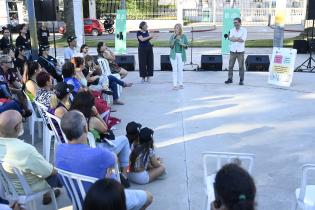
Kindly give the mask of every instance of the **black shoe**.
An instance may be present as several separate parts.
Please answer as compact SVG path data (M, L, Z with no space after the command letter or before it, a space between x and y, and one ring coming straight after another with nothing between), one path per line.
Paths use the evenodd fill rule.
M130 186L129 180L121 173L120 172L120 177L121 183L125 188L129 188Z
M229 84L234 82L233 81L232 79L227 79L229 80L225 81L225 84Z
M240 80L239 85L244 85L244 83L245 82L241 81Z
M101 92L104 94L109 95L113 95L113 92L109 90L102 90Z

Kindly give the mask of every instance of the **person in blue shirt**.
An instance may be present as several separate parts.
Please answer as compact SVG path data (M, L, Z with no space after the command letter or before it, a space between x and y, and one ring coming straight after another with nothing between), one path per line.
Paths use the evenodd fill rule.
M68 84L73 86L74 87L73 91L73 95L74 97L81 88L81 85L79 81L75 76L75 68L74 64L70 62L66 62L62 67L62 73L64 80L64 82Z
M114 177L113 172L112 172L115 166L116 158L115 154L104 148L91 148L87 143L87 138L88 128L86 120L84 116L81 112L73 110L73 111L66 112L61 120L61 128L68 140L68 144L59 144L56 151L56 160L55 164L57 168L78 174L93 177L100 179L107 177ZM151 193L141 190L131 190L125 189L126 201L127 210L138 210L146 209L151 203L153 198ZM85 191L88 191L92 184L85 183L84 185Z

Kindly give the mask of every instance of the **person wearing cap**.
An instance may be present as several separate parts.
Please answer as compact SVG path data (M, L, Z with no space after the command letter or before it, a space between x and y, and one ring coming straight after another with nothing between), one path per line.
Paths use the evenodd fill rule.
M130 171L128 175L128 179L133 182L137 184L147 184L159 178L165 174L165 167L161 163L160 159L155 155L154 148L153 144L154 144L153 136L154 132L152 129L145 127L140 130L139 135L139 144L134 146L130 156Z
M23 46L20 46L16 47L15 53L15 57L14 64L15 68L19 71L22 76L24 72L24 70L26 67L27 57L25 55L25 47Z
M37 32L38 36L38 39L39 45L49 45L49 43L48 39L50 35L45 23L43 22Z
M60 66L55 58L49 55L50 46L48 45L43 45L45 46L40 46L39 50L39 54L38 61L44 70L51 74L52 77L58 81L56 82L62 82L63 80L61 73L61 68Z
M126 127L126 137L128 138L131 149L133 149L135 145L139 144L139 133L142 126L141 124L134 121L130 122L129 122Z
M70 36L67 38L68 46L64 51L64 55L65 63L69 61L73 58L76 53L75 49L77 45L76 38L75 36Z
M10 31L7 27L3 27L2 30L3 37L0 40L0 50L2 50L2 51L6 49L14 47L13 46L13 45L10 39Z
M56 94L51 97L50 113L61 119L64 114L68 111L69 111L71 105L70 101L70 97L72 92L74 88L73 86L68 84L64 82L59 82L54 88L54 93Z
M19 31L19 35L16 40L16 47L18 47L23 46L25 51L25 55L28 61L29 60L31 59L31 43L30 38L28 34L28 26L25 24L21 24Z

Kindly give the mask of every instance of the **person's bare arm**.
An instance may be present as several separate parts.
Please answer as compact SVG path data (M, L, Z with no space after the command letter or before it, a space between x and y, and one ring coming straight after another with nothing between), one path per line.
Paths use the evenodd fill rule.
M157 168L157 167L161 166L160 162L156 157L154 154L150 159L151 165L153 168Z

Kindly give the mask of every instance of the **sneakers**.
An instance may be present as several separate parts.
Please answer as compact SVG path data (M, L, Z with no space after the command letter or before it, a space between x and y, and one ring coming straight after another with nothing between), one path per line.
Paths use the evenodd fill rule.
M121 172L120 175L121 184L126 188L129 188L130 186L130 185L129 181L127 177L125 177L125 174L124 176Z
M239 85L244 85L244 82L241 80L239 83Z
M116 105L124 105L124 103L123 102L118 100L114 100L113 104Z
M43 205L47 205L51 203L52 201L52 197L51 199L50 193L45 193L43 196L42 203ZM55 198L58 198L60 196L61 192L59 189L56 189L54 190Z
M227 79L229 80L225 81L225 84L229 84L234 82L233 81L232 79Z

